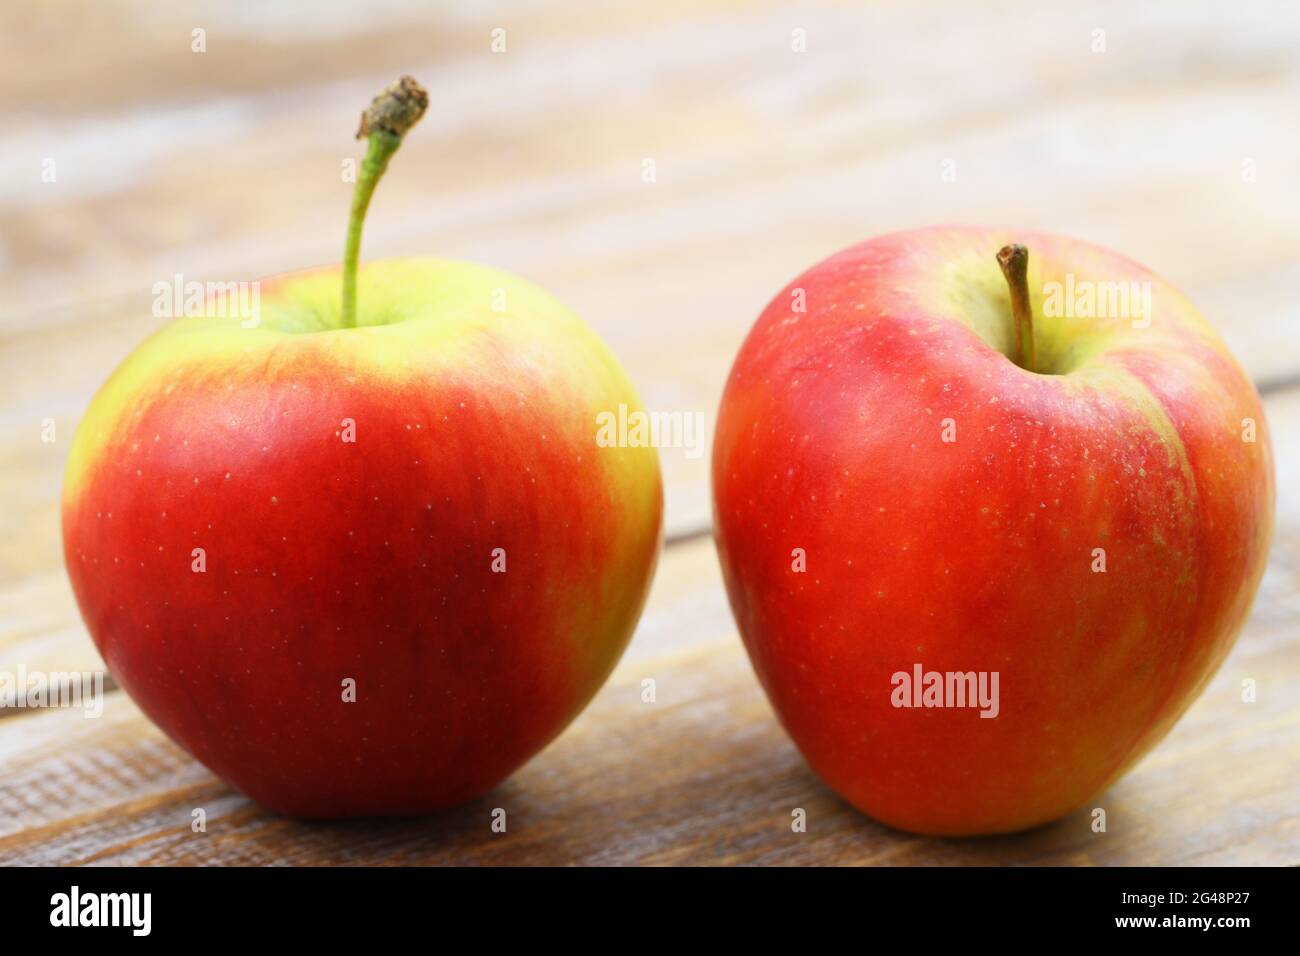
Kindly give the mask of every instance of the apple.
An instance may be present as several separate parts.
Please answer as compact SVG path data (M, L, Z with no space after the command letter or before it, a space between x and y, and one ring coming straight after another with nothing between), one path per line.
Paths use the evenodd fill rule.
M1160 740L1210 680L1242 626L1266 563L1275 497L1272 451L1258 394L1216 334L1185 297L1146 268L1097 246L1053 235L968 228L931 228L882 236L840 252L795 279L766 307L738 353L721 401L712 458L715 534L729 599L751 662L782 724L816 773L849 803L889 826L925 834L964 835L1017 831L1053 820L1090 803Z
M375 181L428 97L407 79L375 101L362 125L370 147L358 181L344 267L282 276L261 284L256 322L241 315L179 317L130 355L94 398L73 442L62 503L66 563L86 625L115 679L163 731L231 785L273 810L300 817L419 814L464 801L493 788L552 739L577 715L610 673L634 629L653 574L661 536L662 491L655 449L597 446L596 416L621 404L640 408L629 380L599 338L558 301L528 282L488 267L428 258L357 265L361 223Z

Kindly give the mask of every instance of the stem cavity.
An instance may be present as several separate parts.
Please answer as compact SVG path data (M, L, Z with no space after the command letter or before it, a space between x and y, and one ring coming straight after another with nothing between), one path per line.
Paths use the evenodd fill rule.
M1003 247L997 254L997 260L1009 287L1014 327L1015 353L1014 360L1017 365L1030 371L1036 371L1036 358L1033 331L1033 323L1027 278L1028 251L1024 245L1012 244Z
M400 145L403 137L423 116L428 106L428 93L411 76L404 76L377 96L362 114L357 139L368 137L368 147L357 177L348 226L343 265L343 284L341 318L341 327L350 328L356 326L356 280L363 224L374 189L386 170L390 158Z

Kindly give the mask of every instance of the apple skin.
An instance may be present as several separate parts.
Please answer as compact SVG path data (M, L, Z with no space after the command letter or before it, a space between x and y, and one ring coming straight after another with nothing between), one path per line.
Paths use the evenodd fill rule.
M64 487L63 526L67 567L86 625L115 679L171 738L247 796L283 814L305 817L420 814L467 800L491 789L556 736L576 716L608 676L631 636L652 578L661 538L662 490L655 449L597 447L596 412L640 404L612 354L584 324L542 290L496 269L436 260L401 260L361 267L359 329L336 329L340 283L338 269L278 277L261 284L261 326L241 329L238 317L176 319L131 355L96 396L76 435ZM191 549L205 550L206 571L195 573ZM491 569L497 548L505 550L505 573ZM344 442L344 419L355 421L355 443ZM355 702L344 702L343 681L355 680Z
M1211 328L1176 289L1126 257L1052 234L935 227L879 237L830 257L789 284L762 313L735 361L721 404L713 452L715 535L730 602L752 664L781 722L816 773L851 804L884 824L927 835L968 835L1018 831L1053 820L1086 805L1164 736L1214 674L1242 626L1265 566L1275 500L1272 451L1258 394ZM1078 280L1152 282L1151 327L1136 329L1130 319L1044 318L1044 284L1070 273ZM998 671L1001 714L985 720L973 709L893 707L891 676L921 663L927 671ZM1042 375L1012 363L1011 300L994 255L1012 241L1028 246L1030 292ZM1093 572L1093 548L1105 550L1106 573ZM1242 441L1245 418L1257 422L1256 442ZM954 420L956 441L941 441L943 419ZM794 548L806 550L806 572L794 572ZM796 289L805 290L806 313L791 311Z

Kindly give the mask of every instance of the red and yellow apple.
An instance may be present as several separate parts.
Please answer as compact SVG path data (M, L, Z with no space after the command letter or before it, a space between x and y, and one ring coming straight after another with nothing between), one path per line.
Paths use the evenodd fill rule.
M363 265L355 275L355 319L347 321L339 268L291 275L263 282L256 326L238 316L178 318L133 353L96 395L75 437L64 488L63 521L67 568L87 626L116 681L165 732L233 786L276 811L307 817L421 813L469 799L493 787L561 732L608 676L633 631L653 573L661 531L661 485L655 449L596 446L597 414L623 405L641 407L623 371L598 337L554 298L527 282L490 268L429 258Z
M1014 831L1051 821L1087 804L1159 741L1210 680L1242 626L1264 568L1275 504L1272 453L1258 394L1213 330L1181 293L1142 266L1096 246L1051 235L937 227L884 236L844 250L795 279L762 313L735 361L722 401L713 450L715 532L730 602L751 661L782 723L817 774L850 803L886 824L920 833L960 835ZM973 706L922 706L914 675L997 675L1000 698L987 719ZM1014 242L1028 249L1028 274L1020 284L999 269L998 252Z

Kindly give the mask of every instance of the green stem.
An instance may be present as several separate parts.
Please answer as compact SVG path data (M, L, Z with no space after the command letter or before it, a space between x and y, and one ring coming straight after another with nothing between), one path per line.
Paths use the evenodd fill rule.
M350 328L356 326L356 282L363 224L376 185L385 172L390 158L401 143L401 137L381 130L370 134L367 152L362 162L353 197L348 227L343 266L343 293L341 319L342 328Z
M1027 279L1027 267L1028 253L1025 245L1013 244L1004 247L997 253L997 260L1009 287L1014 327L1015 353L1014 360L1017 365L1030 371L1036 371L1036 353L1033 332L1033 319Z
M374 99L368 108L363 112L357 138L368 137L368 146L355 186L345 245L342 282L341 327L348 328L356 327L357 295L356 283L363 224L375 188L387 168L389 160L401 144L403 136L423 116L428 104L427 93L412 77L404 76Z

